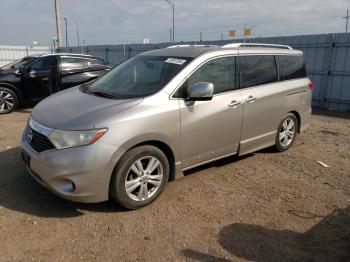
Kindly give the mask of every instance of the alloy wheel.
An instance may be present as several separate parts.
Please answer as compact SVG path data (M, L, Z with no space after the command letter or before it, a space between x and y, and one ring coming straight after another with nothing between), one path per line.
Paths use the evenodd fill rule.
M293 139L295 135L295 128L296 126L293 119L291 118L286 118L283 122L280 131L279 136L279 140L282 146L285 147L289 146L293 140Z
M9 111L11 111L14 106L14 98L12 94L6 91L2 90L1 92L0 90L0 112Z
M126 175L125 184L125 189L128 197L135 201L144 201L152 197L159 189L163 183L164 169L160 160L153 156L147 156L139 159L134 162L129 169Z

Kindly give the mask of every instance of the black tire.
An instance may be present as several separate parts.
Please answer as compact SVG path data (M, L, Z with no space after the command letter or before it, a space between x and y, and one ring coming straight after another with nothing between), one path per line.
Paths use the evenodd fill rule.
M0 114L7 114L12 112L17 109L19 103L17 94L13 91L12 90L5 87L0 87L0 94L3 94L2 96L0 95ZM10 95L11 97L11 99L5 101L5 99L9 99L4 97L6 97L5 94ZM10 103L14 105L11 107L10 108Z
M277 131L275 143L275 148L277 151L278 152L282 152L288 150L293 144L295 140L297 135L298 129L299 128L297 119L294 114L290 113L289 112L285 118L284 117L280 124ZM280 139L280 133L283 132L283 123L287 120L289 120L293 121L294 125L294 134L291 140L288 144L283 144L283 143Z
M138 209L147 205L153 202L160 194L163 190L168 180L170 171L168 159L162 151L156 147L148 145L144 145L139 147L133 148L126 152L117 164L112 176L110 184L110 194L113 200L122 206L128 209ZM139 159L145 158L143 157L154 157L160 162L163 173L160 186L155 190L154 195L145 200L141 200L137 201L128 196L128 194L126 191L126 187L125 182L130 173L128 172L133 164ZM139 189L139 191L141 186L136 188L135 190Z

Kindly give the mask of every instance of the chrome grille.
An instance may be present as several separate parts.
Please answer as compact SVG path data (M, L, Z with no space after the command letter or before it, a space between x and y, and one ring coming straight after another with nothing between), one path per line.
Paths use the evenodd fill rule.
M44 135L40 133L29 127L27 133L26 139L29 145L36 151L40 153L48 150L55 149L55 147L48 138Z

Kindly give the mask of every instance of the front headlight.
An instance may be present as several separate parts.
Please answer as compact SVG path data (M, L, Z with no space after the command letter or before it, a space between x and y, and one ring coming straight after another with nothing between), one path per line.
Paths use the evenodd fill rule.
M54 130L48 137L54 146L58 149L87 145L91 144L95 142L107 132L106 128L102 129L98 129L82 131L72 131Z

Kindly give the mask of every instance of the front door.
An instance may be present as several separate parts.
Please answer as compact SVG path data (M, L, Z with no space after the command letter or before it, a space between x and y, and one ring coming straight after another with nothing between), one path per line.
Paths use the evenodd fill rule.
M54 89L54 80L57 76L57 61L56 56L47 56L36 59L28 68L26 68L22 75L21 80L23 91L27 98L31 100L40 100L48 96L52 93L52 89Z
M212 100L208 101L202 101L188 102L185 100L180 100L181 125L181 156L183 169L187 169L206 162L235 153L237 152L241 133L242 113L242 99L240 91L235 90L236 84L236 74L235 57L225 57L212 60L204 64L189 77L185 85L185 89L198 82L209 82L214 84L214 95Z

